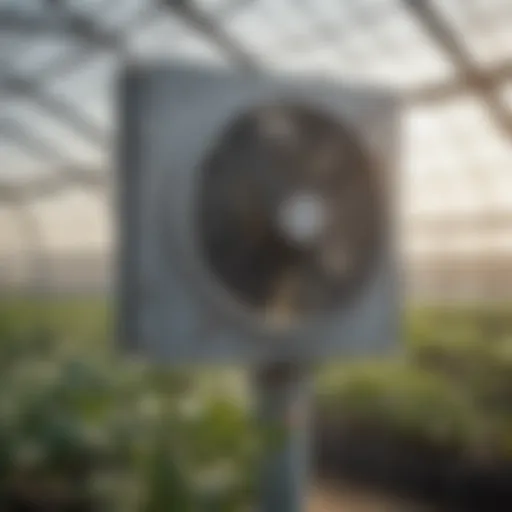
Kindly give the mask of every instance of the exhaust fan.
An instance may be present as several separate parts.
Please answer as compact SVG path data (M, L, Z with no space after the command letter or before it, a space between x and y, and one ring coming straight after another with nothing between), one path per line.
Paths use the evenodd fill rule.
M340 307L353 297L368 277L378 254L382 215L375 171L359 140L351 130L325 113L301 106L287 104L255 108L237 118L223 133L201 167L197 219L197 233L200 249L206 262L217 279L239 302L275 325L286 326Z

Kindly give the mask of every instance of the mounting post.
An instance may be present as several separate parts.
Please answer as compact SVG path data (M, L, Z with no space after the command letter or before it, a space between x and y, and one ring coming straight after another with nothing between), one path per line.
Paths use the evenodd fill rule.
M310 459L310 435L311 375L309 369L297 364L287 363L275 363L260 369L256 376L258 399L259 418L265 434L265 442L261 468L261 483L258 512L305 512L309 483Z

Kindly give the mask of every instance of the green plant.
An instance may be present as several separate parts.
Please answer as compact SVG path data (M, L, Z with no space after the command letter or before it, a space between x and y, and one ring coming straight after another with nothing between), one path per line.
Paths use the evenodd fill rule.
M216 510L225 512L238 510L250 500L251 481L249 468L256 453L255 435L239 385L233 387L233 379L240 379L239 375L185 372L119 361L100 348L72 343L68 339L48 330L43 338L37 330L19 328L17 315L7 314L0 323L0 465L0 509L8 511L8 502L44 500L57 510L65 510L75 502L93 502L96 510L142 511L169 510L198 512Z
M238 512L251 504L254 468L264 436L252 424L246 388L239 372L231 370L174 370L125 361L113 356L108 341L108 305L102 301L49 301L45 304L17 300L0 302L0 510L8 512L7 495L29 498L46 495L48 499L94 501L94 510L120 512L184 511L197 512ZM405 356L399 359L336 365L320 373L318 407L323 415L339 417L343 421L366 425L399 438L415 439L432 446L455 446L470 453L480 453L483 446L492 457L512 457L512 419L510 381L512 374L512 317L506 308L442 308L421 308L408 313Z

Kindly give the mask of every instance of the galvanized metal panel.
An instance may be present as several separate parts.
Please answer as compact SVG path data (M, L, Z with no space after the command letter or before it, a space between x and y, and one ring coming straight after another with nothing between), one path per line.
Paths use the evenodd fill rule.
M362 139L383 173L383 193L388 194L394 189L397 149L397 104L392 95L377 88L298 78L293 81L273 77L171 64L154 64L129 69L124 82L124 116L121 140L119 177L121 188L119 211L122 234L119 253L122 271L120 279L122 342L126 348L160 361L184 362L199 361L232 361L261 362L275 360L308 360L328 357L336 354L357 355L386 351L395 345L399 334L399 288L394 251L394 230L391 224L385 250L369 281L350 305L324 318L318 318L280 335L265 329L257 317L240 308L214 280L202 260L193 229L193 208L201 161L231 119L249 108L277 100L291 100L314 107L349 123Z

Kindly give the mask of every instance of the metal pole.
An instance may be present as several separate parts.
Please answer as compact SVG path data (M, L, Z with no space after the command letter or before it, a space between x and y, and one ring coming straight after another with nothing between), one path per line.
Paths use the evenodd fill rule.
M308 492L310 460L310 413L311 383L309 369L289 363L269 365L258 372L256 381L258 396L259 416L266 438L261 469L261 485L258 512L298 512L305 511Z

